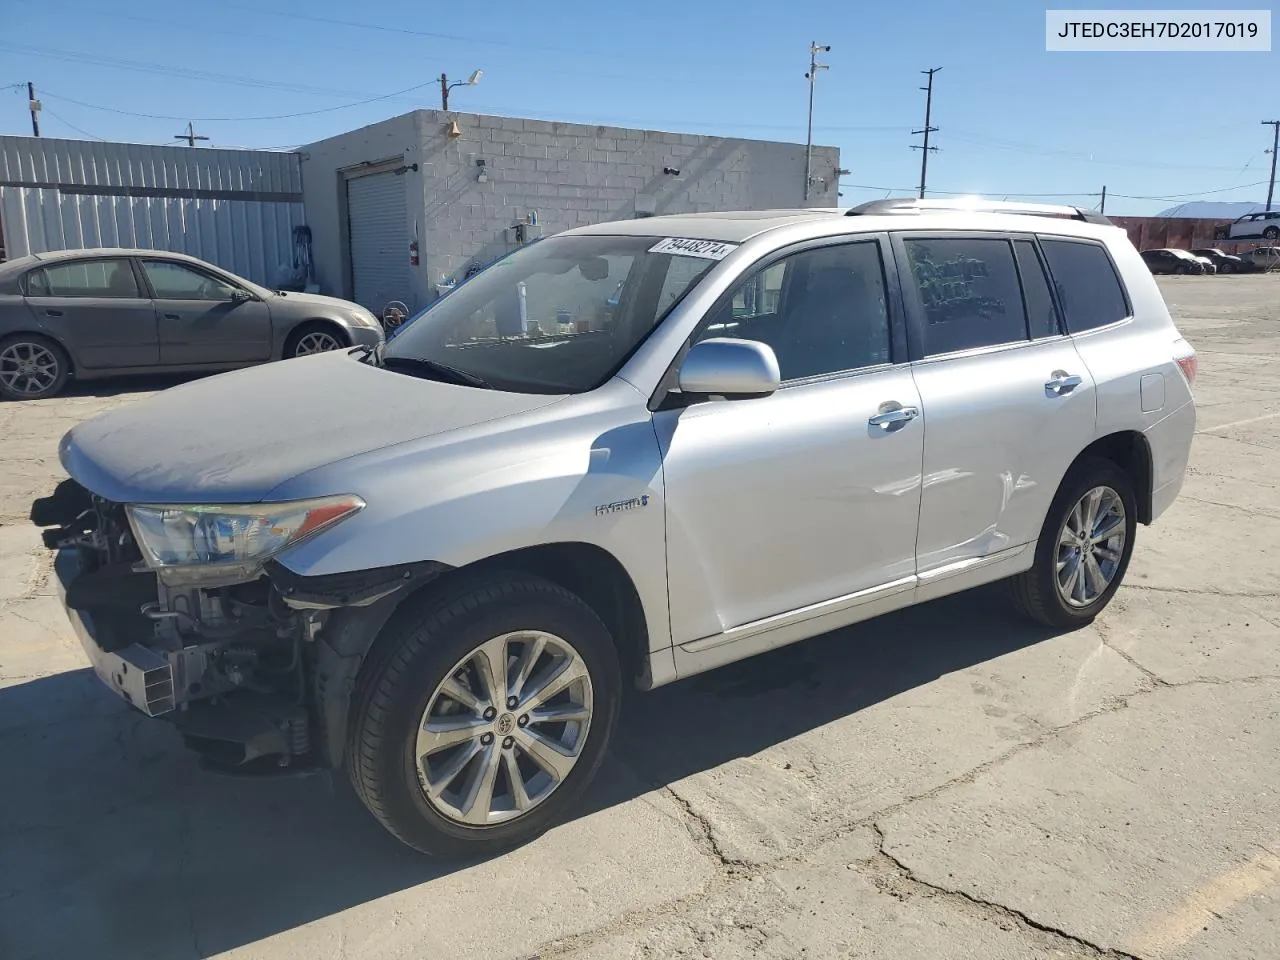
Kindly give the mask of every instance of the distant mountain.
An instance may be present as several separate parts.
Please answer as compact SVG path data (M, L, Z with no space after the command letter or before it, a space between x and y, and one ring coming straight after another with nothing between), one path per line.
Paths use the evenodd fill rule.
M1265 208L1265 203L1237 202L1193 201L1170 208L1156 215L1163 218L1226 219L1234 219L1253 212L1262 212Z

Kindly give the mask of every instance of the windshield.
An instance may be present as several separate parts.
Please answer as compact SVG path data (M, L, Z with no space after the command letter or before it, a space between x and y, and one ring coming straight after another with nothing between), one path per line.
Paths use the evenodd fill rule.
M447 366L498 389L534 393L578 393L594 389L610 379L667 313L717 261L696 256L650 252L665 241L657 236L564 236L550 238L513 252L459 286L405 326L386 346L385 358L420 359Z

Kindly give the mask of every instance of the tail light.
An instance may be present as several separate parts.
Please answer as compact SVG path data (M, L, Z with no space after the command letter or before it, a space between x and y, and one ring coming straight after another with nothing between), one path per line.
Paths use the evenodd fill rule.
M1174 345L1174 358L1189 385L1193 385L1198 372L1198 359L1195 349L1184 339L1178 339Z

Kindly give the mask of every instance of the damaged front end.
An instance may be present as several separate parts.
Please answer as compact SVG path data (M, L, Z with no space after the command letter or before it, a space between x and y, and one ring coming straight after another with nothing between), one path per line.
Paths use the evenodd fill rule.
M214 767L242 773L290 771L333 765L341 753L348 696L356 669L386 618L409 589L437 575L445 567L429 563L318 577L300 577L274 559L276 554L364 507L357 497L251 507L129 507L93 495L74 480L66 480L52 494L32 504L31 521L45 529L44 544L56 552L56 577L68 615L99 679L142 713L172 721L189 745Z

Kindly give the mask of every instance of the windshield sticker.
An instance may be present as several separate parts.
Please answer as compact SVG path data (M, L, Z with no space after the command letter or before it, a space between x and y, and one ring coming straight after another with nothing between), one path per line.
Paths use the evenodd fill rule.
M648 253L655 253L694 257L713 260L722 260L735 250L738 245L718 241L675 238L665 238L649 249Z

